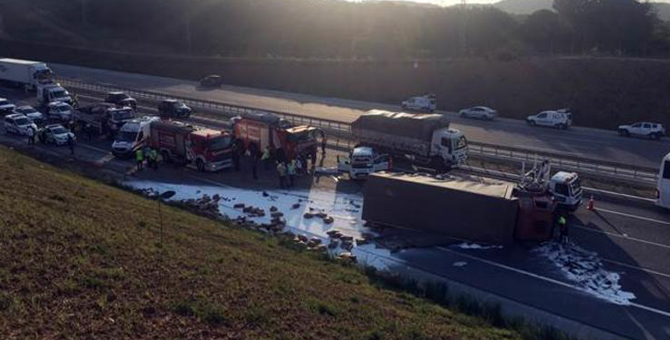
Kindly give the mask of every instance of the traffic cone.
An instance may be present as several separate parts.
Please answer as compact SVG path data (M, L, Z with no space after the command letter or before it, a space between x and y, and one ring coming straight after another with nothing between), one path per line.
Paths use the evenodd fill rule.
M388 163L388 169L386 169L390 172L394 171L393 170L393 161L392 157L389 156Z
M594 197L595 196L591 195L589 200L588 203L587 209L590 210L595 210L594 203Z

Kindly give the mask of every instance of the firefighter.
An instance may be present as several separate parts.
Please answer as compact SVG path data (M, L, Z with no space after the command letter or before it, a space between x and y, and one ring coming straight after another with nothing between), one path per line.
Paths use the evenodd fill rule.
M261 157L261 161L263 162L264 168L266 171L269 170L271 154L270 147L268 146L266 146Z
M288 163L287 167L288 181L288 187L290 188L294 186L294 182L296 173L296 160L292 160Z
M142 149L137 149L136 152L137 170L137 171L141 171L143 167L144 159L144 154Z
M287 169L286 165L282 162L277 162L277 170L279 178L279 185L281 189L283 189L287 187L286 183Z
M149 154L149 159L151 167L156 171L158 170L158 153L156 150L156 149L151 148Z

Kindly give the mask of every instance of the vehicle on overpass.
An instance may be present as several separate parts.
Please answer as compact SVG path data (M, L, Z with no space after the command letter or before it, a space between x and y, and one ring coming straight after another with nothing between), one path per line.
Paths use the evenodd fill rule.
M130 107L133 109L137 109L137 101L124 92L120 91L113 91L107 93L105 100L106 103L110 103L115 105L118 107Z
M53 83L49 84L38 84L36 92L38 105L42 107L47 107L49 103L56 102L62 102L71 105L73 104L73 100L68 91L58 83Z
M388 154L379 154L374 148L367 146L357 146L350 152L348 157L337 156L337 166L339 172L347 173L350 179L357 180L365 180L371 173L390 170L390 159Z
M74 115L75 111L70 104L64 102L58 101L53 101L55 102L50 102L47 106L45 110L45 114L47 118L59 120L64 122L68 122L72 120Z
M357 141L362 145L374 147L378 152L408 159L416 166L432 168L437 171L445 171L466 161L468 148L466 138L462 132L449 127L449 122L444 115L436 114L418 114L400 113L378 110L371 110L359 116L351 125L352 132Z
M14 109L12 113L20 114L24 115L34 123L37 124L41 124L44 119L44 117L41 112L37 111L36 109L31 106L25 105L26 106L21 106Z
M201 171L216 171L232 167L233 137L228 132L198 127L174 121L157 120L151 123L149 145L158 151L166 162L182 163Z
M37 125L24 115L20 114L11 114L4 117L4 128L7 133L12 133L20 135L28 135L31 128L33 132L37 131Z
M160 117L164 119L167 118L189 118L193 110L181 101L173 99L167 99L160 102L157 107Z
M434 93L430 93L425 95L421 96L412 97L402 102L402 108L405 110L411 110L415 111L428 112L433 113L436 109L436 97Z
M16 107L16 105L12 103L8 100L4 98L0 98L0 115L5 115L13 112L13 111Z
M122 157L129 157L133 155L135 151L142 148L148 144L151 131L150 128L151 123L160 120L160 118L156 116L145 116L143 117L134 119L129 121L122 125L115 137L114 141L112 144L112 152L115 156Z
M369 175L365 186L362 219L372 225L414 230L455 239L491 244L508 245L516 241L527 242L540 242L548 240L552 237L557 204L542 185L523 185L480 178L476 180L450 176L431 176L380 172Z
M465 118L473 118L478 119L491 120L495 119L498 115L497 111L488 107L482 106L470 107L472 108L463 109L459 111L459 116Z
M618 133L622 136L627 136L625 137L633 136L647 138L651 139L658 140L665 136L665 130L663 126L659 123L647 122L640 122L629 125L622 125L618 126Z
M47 144L53 144L59 146L68 144L68 138L72 138L73 141L77 140L75 134L71 132L60 124L51 124L47 125L38 132L38 138L42 143Z
M662 160L660 169L657 178L656 200L656 204L661 207L668 209L670 209L670 152Z
M205 77L203 77L200 81L200 86L205 87L220 87L223 83L223 78L219 75L218 75L212 74L214 75L209 75Z
M565 129L569 128L572 124L572 114L563 110L552 110L541 112L535 115L528 116L526 120L529 125L534 126L539 126L552 127L560 129Z
M6 58L2 58L0 61L0 82L5 85L17 87L22 87L26 90L33 91L37 89L38 85L53 83L53 78L52 80L53 73L46 63L34 61Z
M293 126L290 122L271 113L260 111L255 111L235 117L231 120L233 125L234 136L239 149L243 151L248 150L252 153L260 155L266 148L270 149L276 159L280 161L289 161L299 157L316 161L317 146L316 133L318 130L314 127L306 125Z

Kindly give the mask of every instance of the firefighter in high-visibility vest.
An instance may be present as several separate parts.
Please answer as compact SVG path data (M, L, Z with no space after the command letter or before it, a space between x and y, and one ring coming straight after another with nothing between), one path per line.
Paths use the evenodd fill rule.
M560 243L567 245L569 244L568 231L567 220L564 215L560 215L558 219L558 220Z

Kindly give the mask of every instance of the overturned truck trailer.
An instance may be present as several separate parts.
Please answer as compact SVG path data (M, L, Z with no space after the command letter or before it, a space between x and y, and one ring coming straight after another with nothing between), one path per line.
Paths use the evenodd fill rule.
M528 241L542 241L551 237L555 205L547 193L519 191L513 183L475 181L456 178L441 179L427 176L386 173L377 173L370 176L365 188L362 218L369 223L438 234L460 240L505 245L517 240Z

